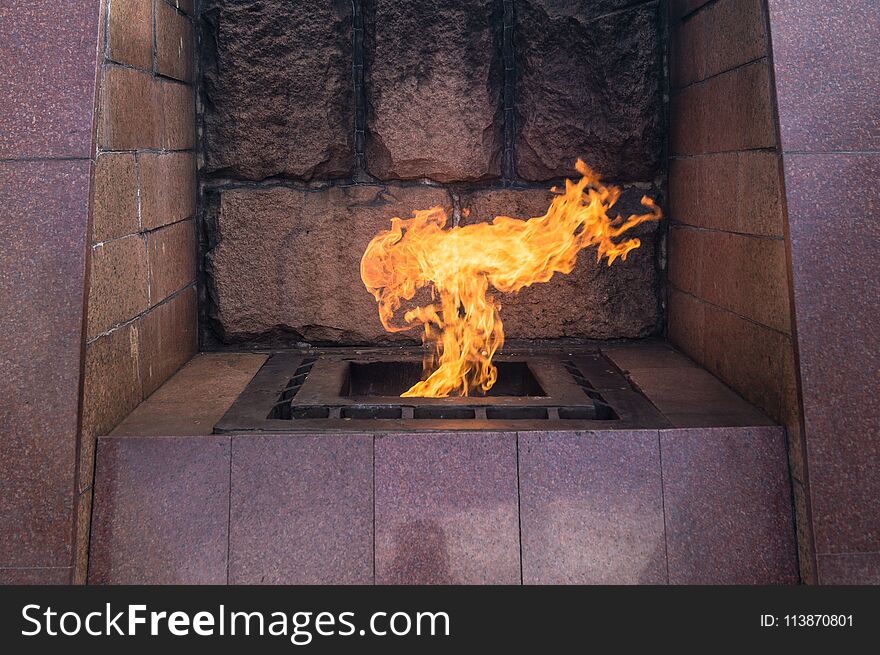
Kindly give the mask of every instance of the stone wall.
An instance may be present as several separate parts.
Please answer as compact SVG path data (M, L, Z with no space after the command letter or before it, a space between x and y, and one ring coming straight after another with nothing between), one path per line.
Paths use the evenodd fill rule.
M880 68L876 43L880 35L880 13L874 0L848 0L830 5L818 1L768 0L768 18L773 39L772 61L779 120L779 149L784 174L792 296L792 337L796 350L801 394L802 424L792 468L802 539L805 554L812 549L816 557L815 579L822 584L880 584L880 461L880 398L876 392L880 358L880 249L880 224L877 220L880 171Z
M76 582L85 580L90 503L96 438L109 432L195 353L197 346L197 267L196 210L194 5L192 0L116 0L102 2L104 26L100 48L97 124L97 154L93 181L82 421L79 451L78 508L83 529L77 536Z
M786 220L781 166L770 71L769 47L764 0L675 1L670 4L670 74L671 88L669 186L669 340L787 429L795 503L798 512L801 576L806 581L816 580L805 489L807 484L786 245Z
M95 160L93 121L96 90L96 52L100 16L98 2L29 3L4 2L0 7L0 73L5 87L0 99L0 264L0 435L0 584L63 584L71 581L76 557L72 534L82 532L77 511L91 496L78 493L77 453L90 186Z
M577 156L626 189L620 211L634 211L643 192L663 202L663 25L658 2L633 3L629 0L565 3L548 0L348 0L287 3L250 0L205 0L201 5L202 72L202 213L205 227L203 324L205 344L255 342L365 343L418 338L418 334L388 335L380 325L374 301L360 282L359 261L367 242L395 216L410 217L412 210L443 204L460 224L503 214L523 218L544 214L550 200L549 187L574 173ZM509 338L604 338L645 336L662 327L662 227L654 224L641 228L642 248L609 269L584 252L572 274L500 299Z

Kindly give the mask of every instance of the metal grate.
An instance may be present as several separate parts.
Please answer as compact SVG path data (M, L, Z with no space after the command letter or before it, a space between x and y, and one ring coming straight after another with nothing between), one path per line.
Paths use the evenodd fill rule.
M420 349L391 348L339 348L307 353L281 350L273 353L213 429L217 433L265 432L314 434L319 433L441 431L526 431L652 428L669 424L649 401L629 383L621 371L595 350L527 348L497 354L499 378L491 393L484 396L437 398L403 398L398 395L421 377Z
M585 394L593 400L597 416L597 420L613 420L618 418L611 407L602 396L589 382L585 377L575 362L569 360L564 362L564 366L575 382ZM580 408L565 407L560 409L560 419L582 420L591 418Z
M465 404L444 404L442 399L397 398L397 388L409 386L413 371L421 372L418 362L349 362L339 398L355 399L345 403L298 403L296 397L306 383L317 358L302 359L266 418L296 421L322 419L366 420L411 420L418 421L457 420L517 421L570 420L616 420L618 416L602 396L590 383L573 361L561 362L571 379L589 400L585 403L553 403L553 398L547 397L525 361L499 362L499 382L487 396L474 398ZM524 397L531 401L546 400L547 404L515 404L517 399ZM382 397L383 402L366 402L370 396ZM505 398L508 402L499 404L495 398ZM457 403L469 400L458 398Z
M271 419L282 419L289 420L295 418L326 418L326 416L315 416L311 417L299 416L293 416L292 411L292 403L297 394L305 382L313 366L317 360L316 358L306 358L301 361L287 385L282 391L278 400L272 408L268 417Z

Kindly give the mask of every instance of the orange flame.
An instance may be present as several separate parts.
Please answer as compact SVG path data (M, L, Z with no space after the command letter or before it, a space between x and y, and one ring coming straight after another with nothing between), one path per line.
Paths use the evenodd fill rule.
M616 243L612 240L642 222L661 219L663 213L648 196L640 200L649 213L609 218L607 213L619 198L619 188L601 184L600 177L578 159L576 169L583 177L576 183L566 179L565 190L554 197L545 215L525 220L499 216L490 223L480 223L446 229L447 215L441 207L414 211L412 219L391 218L391 229L379 233L370 242L361 260L361 277L367 289L377 299L380 320L388 332L399 332L423 325L423 342L434 347L425 360L425 378L401 395L426 397L467 396L471 390L489 391L497 379L497 370L491 359L505 341L499 305L489 293L489 286L507 294L536 283L549 281L556 271L567 275L573 268L579 251L589 246L597 247L597 260L606 257L609 265L641 245L636 237ZM430 286L430 301L404 312L402 325L391 324L403 302L412 300L418 290Z

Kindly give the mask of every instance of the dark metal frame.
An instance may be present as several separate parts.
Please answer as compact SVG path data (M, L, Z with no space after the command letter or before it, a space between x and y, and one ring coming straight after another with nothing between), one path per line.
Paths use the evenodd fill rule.
M274 352L215 427L215 433L268 432L387 432L400 431L597 430L669 427L669 423L641 393L632 387L620 371L597 351L573 353L545 350L510 352L498 355L497 361L525 361L544 391L545 396L502 396L431 398L402 398L395 396L347 396L342 394L349 362L391 361L418 358L413 352L389 351L358 352L346 348L312 354L290 351Z

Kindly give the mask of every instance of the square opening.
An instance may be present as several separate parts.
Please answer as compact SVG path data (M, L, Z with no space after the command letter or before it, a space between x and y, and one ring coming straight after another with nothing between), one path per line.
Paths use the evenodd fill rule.
M348 397L399 396L422 378L422 363L411 361L388 361L386 362L350 362L340 395ZM474 396L484 395L491 397L506 396L529 397L545 397L545 393L526 362L497 362L498 378L494 386L485 394L475 393Z

